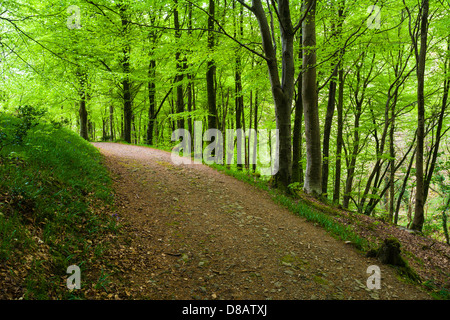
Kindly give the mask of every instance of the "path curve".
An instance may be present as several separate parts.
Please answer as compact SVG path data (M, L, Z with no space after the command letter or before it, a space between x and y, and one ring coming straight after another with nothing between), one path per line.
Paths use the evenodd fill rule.
M127 225L127 230L131 240L118 246L110 257L111 261L120 272L120 280L127 284L126 297L134 299L246 299L252 300L281 299L429 299L428 295L415 287L400 281L392 268L380 264L374 259L365 257L350 246L333 238L322 229L291 213L271 200L267 193L204 165L173 165L169 152L143 147L111 143L93 143L105 157L105 163L112 173L118 201L118 218ZM369 290L366 285L368 277L367 267L378 264L381 269L381 290Z

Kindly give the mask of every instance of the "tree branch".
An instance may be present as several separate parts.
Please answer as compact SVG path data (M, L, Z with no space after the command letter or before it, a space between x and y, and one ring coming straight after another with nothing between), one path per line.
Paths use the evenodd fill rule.
M250 6L246 4L244 0L235 0L237 1L244 6L244 7L253 12L254 10L253 6Z

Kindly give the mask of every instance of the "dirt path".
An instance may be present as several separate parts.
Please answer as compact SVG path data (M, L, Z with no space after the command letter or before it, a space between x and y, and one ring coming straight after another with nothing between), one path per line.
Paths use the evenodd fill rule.
M173 165L170 153L149 148L109 143L94 143L106 157L106 163L112 172L119 201L118 218L127 225L126 229L130 240L117 246L108 258L117 271L115 277L127 286L122 288L119 298L138 299L307 299L429 299L428 295L414 287L398 280L394 270L360 254L351 247L333 238L322 229L292 214L285 209L273 203L267 193L216 171L204 165ZM366 272L369 265L378 265L381 269L381 290L369 290L365 284L369 276Z

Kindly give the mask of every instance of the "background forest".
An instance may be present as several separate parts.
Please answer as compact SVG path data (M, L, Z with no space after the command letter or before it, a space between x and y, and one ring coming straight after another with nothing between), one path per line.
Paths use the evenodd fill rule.
M0 107L2 112L15 112L19 105L48 110L44 118L70 128L89 141L121 141L169 148L178 143L170 140L173 129L184 128L193 133L193 121L203 121L203 129L280 129L280 169L273 181L276 186L319 196L325 201L425 233L448 243L447 211L450 205L450 178L448 100L450 81L450 4L448 0L372 0L287 1L177 0L108 1L104 0L15 1L5 0L0 5ZM244 164L235 169L258 173L258 166L250 165L250 150L247 138Z

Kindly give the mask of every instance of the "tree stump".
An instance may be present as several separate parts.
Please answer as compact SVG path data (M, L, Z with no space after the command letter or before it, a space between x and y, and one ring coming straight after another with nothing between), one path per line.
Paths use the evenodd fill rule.
M401 256L401 248L400 250L401 244L397 239L393 238L388 238L384 240L384 241L380 248L379 248L376 256L382 263L397 266L404 267L406 264L404 260Z
M420 282L420 278L415 271L410 268L407 262L401 255L401 243L394 237L385 239L379 249L375 250L375 249L370 250L367 254L368 257L373 257L377 258L380 262L384 264L388 264L393 266L397 269L400 274L406 277L415 282Z

